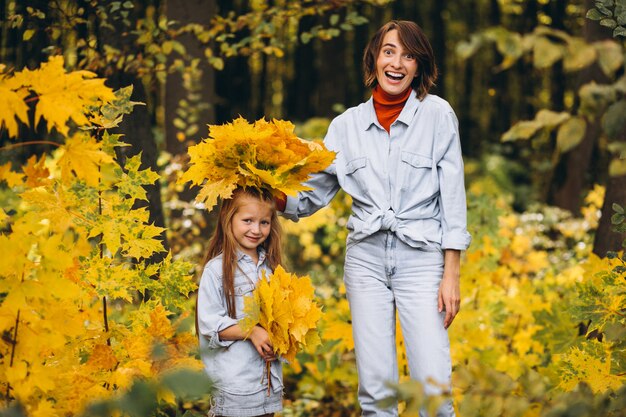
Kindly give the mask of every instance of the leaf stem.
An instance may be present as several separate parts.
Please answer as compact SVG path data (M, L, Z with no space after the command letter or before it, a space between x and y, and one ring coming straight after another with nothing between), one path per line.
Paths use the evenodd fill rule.
M36 145L51 145L59 147L62 145L60 143L49 141L41 140L39 141L30 141L13 144L4 146L5 147L0 147L0 151L3 151L21 147L23 146Z
M106 296L103 296L103 311L104 321L105 331L108 335L109 330L107 314L107 305ZM110 337L107 337L107 345L111 347L111 344Z
M11 352L9 367L12 367L14 360L17 341L18 327L19 325L20 311L18 308L15 324L14 330L13 337L11 341L12 345ZM10 396L9 398L11 387L10 383L7 383L7 389L6 393L7 405L9 405L10 401Z

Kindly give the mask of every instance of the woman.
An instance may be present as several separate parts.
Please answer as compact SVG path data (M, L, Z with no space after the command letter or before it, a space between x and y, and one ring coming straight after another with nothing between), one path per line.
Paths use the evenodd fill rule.
M397 407L381 410L376 403L392 394L385 382L398 380L395 341L395 315L397 309L404 337L411 377L424 383L428 393L434 394L449 386L451 369L447 330L459 310L460 298L459 280L460 252L468 247L471 239L466 229L466 207L462 161L457 118L446 100L427 93L438 75L431 46L420 27L410 21L391 21L380 28L370 41L364 53L364 77L366 85L373 88L373 96L368 101L348 110L333 120L325 138L326 147L338 153L334 163L307 183L314 189L287 200L282 214L293 219L310 215L328 204L340 187L353 198L352 214L349 220L344 279L351 312L359 381L359 399L364 416L397 416ZM443 416L454 416L451 403L446 403L437 414Z

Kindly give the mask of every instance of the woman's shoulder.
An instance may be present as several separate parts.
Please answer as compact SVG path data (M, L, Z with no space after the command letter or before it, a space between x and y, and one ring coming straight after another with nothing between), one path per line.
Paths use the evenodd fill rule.
M421 105L430 110L433 111L445 113L451 112L454 113L454 112L449 102L439 96L432 94L427 94L421 102Z

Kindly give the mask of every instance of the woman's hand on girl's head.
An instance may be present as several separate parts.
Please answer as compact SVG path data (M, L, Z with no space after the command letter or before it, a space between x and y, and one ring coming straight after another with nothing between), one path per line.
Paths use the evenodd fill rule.
M276 359L276 356L273 350L273 347L270 340L268 332L262 327L257 325L252 330L250 334L249 338L259 354L264 360L268 361L272 361Z

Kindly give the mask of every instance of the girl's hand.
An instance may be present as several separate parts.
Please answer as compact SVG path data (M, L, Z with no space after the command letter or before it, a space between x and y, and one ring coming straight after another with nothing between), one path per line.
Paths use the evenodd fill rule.
M269 335L266 330L261 327L257 325L252 330L249 336L249 338L252 343L261 357L267 362L275 360L276 356L273 350L273 347L270 340Z
M445 250L444 271L438 294L438 312L446 311L444 322L444 326L446 329L450 326L460 309L460 251L456 250Z

